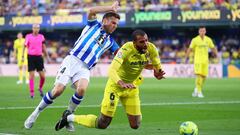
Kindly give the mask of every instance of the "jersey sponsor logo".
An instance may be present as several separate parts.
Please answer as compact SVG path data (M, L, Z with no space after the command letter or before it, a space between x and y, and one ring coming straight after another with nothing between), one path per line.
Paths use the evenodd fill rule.
M96 38L95 39L95 40L100 47L102 47L102 46L106 40L108 38L102 34L101 34Z
M118 59L119 58L122 58L122 52L120 50L117 54Z
M147 61L134 61L129 63L131 64L129 65L145 65L149 62Z

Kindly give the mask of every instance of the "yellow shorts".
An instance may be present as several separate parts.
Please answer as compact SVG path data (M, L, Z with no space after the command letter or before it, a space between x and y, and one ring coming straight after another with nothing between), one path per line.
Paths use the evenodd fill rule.
M125 110L127 114L132 115L141 115L140 105L139 92L138 85L136 89L123 89L121 88L110 79L109 79L106 85L104 95L102 102L101 109L101 113L107 116L113 117L115 113L116 109L118 105L119 99L121 102L121 103Z
M28 64L27 58L26 60L25 58L23 62L22 59L18 59L17 63L19 67L20 66L23 66Z
M208 74L208 64L199 63L195 63L194 66L194 70L195 74L199 74L205 76L209 75Z

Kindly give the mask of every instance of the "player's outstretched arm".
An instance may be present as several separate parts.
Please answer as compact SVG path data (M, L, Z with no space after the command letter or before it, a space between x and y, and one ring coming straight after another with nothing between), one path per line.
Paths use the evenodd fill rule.
M214 57L218 57L218 52L216 48L215 47L210 50L214 53Z
M158 69L154 69L154 74L155 78L159 80L164 79L165 79L164 74L165 76L165 72L161 69L156 70Z
M46 46L47 45L43 44L43 52L47 60L47 63L50 63L51 61L51 60L47 51Z
M96 14L98 13L113 12L117 12L117 11L119 7L119 3L120 2L116 1L110 6L98 6L90 8L88 12L88 20L91 20L96 19Z
M188 48L186 52L185 58L185 62L183 63L187 63L189 56L192 50L192 48Z

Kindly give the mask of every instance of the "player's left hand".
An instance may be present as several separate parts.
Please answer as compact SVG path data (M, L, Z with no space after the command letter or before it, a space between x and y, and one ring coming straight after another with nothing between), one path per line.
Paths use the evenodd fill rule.
M154 70L154 75L156 79L160 80L166 78L164 77L165 73L162 69L158 69L160 70Z
M119 7L119 3L120 2L116 1L112 4L111 8L112 7L113 12L117 12L117 11Z

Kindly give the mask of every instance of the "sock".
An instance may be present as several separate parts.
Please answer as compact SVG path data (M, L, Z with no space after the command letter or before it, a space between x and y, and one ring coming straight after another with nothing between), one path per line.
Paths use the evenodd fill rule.
M27 71L26 70L25 75L26 81L29 81L29 72Z
M46 93L39 104L36 109L37 110L40 112L41 111L49 105L53 103L54 98L52 96L51 91L50 91Z
M79 96L76 92L72 97L69 102L68 110L71 112L74 112L79 104L80 104L83 99L83 96Z
M40 78L39 89L40 93L42 91L42 87L43 87L45 80L45 78Z
M203 77L202 77L198 75L196 79L196 86L198 93L202 92L202 91Z
M23 70L21 68L19 71L19 81L23 81Z
M73 115L73 116L69 115L68 117L70 116L70 118L68 118L68 120L71 120L71 118L72 116L74 120L73 122L74 122L81 125L91 128L96 128L96 126L97 116L95 115L90 114L88 115Z
M34 96L34 79L30 79L29 85L30 91L30 95L33 96Z

